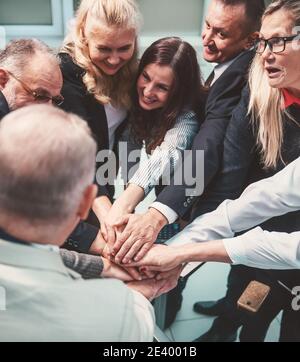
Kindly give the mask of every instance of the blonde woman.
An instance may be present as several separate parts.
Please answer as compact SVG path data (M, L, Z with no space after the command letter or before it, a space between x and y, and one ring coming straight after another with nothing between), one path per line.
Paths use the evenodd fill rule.
M249 89L245 89L241 102L235 110L226 133L224 149L223 169L210 196L210 200L204 200L199 204L196 217L208 211L209 204L213 202L214 198L222 195L222 199L232 199L238 197L244 187L248 184L273 175L300 156L300 43L298 34L300 23L300 2L296 0L280 0L272 3L265 12L259 38L256 44L256 56L249 75ZM286 271L268 272L241 266L233 266L228 279L227 296L208 308L200 301L193 306L195 311L204 314L219 315L208 332L197 339L197 341L230 341L235 340L238 327L243 324L240 341L263 341L270 324L280 309L284 309L280 341L299 340L299 330L295 333L293 320L300 324L300 317L293 314L290 296L280 289L277 279L291 289L300 281L300 271ZM263 281L272 286L272 298L269 298L260 312L245 321L244 316L236 308L237 300L252 279ZM263 229L271 231L288 232L299 231L300 212L294 212L270 220L261 225ZM195 223L195 231L200 232Z
M105 150L112 150L124 123L131 104L130 93L135 77L137 66L137 36L141 22L141 15L134 0L83 0L76 14L74 25L64 42L60 53L62 74L64 82L62 92L65 99L62 108L67 111L71 111L86 120L93 133L97 143L98 151ZM99 196L96 200L93 209L98 214L99 206L104 214L106 207L111 206L110 200L114 194L113 181L109 185L99 186ZM90 239L93 240L97 231L92 232L89 227ZM98 163L96 167L100 167L102 163Z
M134 0L83 0L77 12L73 29L66 38L60 54L62 71L64 79L63 90L65 100L63 105L64 109L78 114L87 121L95 136L98 146L98 150L113 148L118 127L122 124L126 117L131 104L130 91L135 77L137 66L137 36L141 19L139 12ZM105 193L109 191L101 190Z

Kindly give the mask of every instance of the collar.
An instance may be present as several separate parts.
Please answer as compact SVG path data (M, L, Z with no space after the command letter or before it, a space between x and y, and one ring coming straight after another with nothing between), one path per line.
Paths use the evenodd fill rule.
M54 252L59 253L59 248L57 245L45 244L32 243L18 239L11 235L7 233L2 229L0 227L0 239L19 244L30 246L41 249L42 250L46 250Z
M297 105L300 106L300 98L297 97L290 92L286 89L282 89L282 93L284 98L284 109L286 109L293 105Z
M230 66L239 58L246 52L244 51L242 51L242 52L232 59L223 63L217 64L214 69L214 78L211 84L211 86L215 83ZM248 49L247 51L249 51Z
M10 112L8 104L6 100L6 99L1 91L0 92L0 120L6 115Z
M49 250L50 249L44 248L36 247L37 244L32 245L21 240L15 238L1 230L0 235L0 264L2 264L44 271L52 271L69 277L71 273L65 266L61 258L60 254Z

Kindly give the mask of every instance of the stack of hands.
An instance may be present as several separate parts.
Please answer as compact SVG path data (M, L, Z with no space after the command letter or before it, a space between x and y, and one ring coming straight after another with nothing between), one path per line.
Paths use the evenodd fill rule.
M172 289L176 286L183 266L176 258L172 261L172 253L170 253L173 248L161 245L153 245L162 227L167 224L167 220L159 212L154 209L150 209L144 214L130 214L116 203L112 205L109 200L106 198L95 202L93 209L99 219L101 227L96 239L90 248L90 253L103 256L104 268L102 276L107 277L113 277L124 281L131 288L140 292L147 298L151 300Z

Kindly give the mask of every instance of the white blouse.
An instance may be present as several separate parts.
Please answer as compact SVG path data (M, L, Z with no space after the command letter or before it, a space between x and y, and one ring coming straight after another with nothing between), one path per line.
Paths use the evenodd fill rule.
M126 109L124 108L116 108L109 104L104 105L104 106L106 114L108 127L109 143L109 149L112 150L114 145L115 139L115 132L120 124L125 120L127 113Z

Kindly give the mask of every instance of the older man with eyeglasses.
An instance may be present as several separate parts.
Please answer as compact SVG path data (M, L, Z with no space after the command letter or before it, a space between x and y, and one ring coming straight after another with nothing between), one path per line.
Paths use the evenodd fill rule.
M53 52L46 44L36 39L21 39L10 42L4 50L0 51L0 119L4 117L9 112L30 104L43 103L51 103L59 105L63 102L63 98L60 93L62 86L62 77L58 60Z

